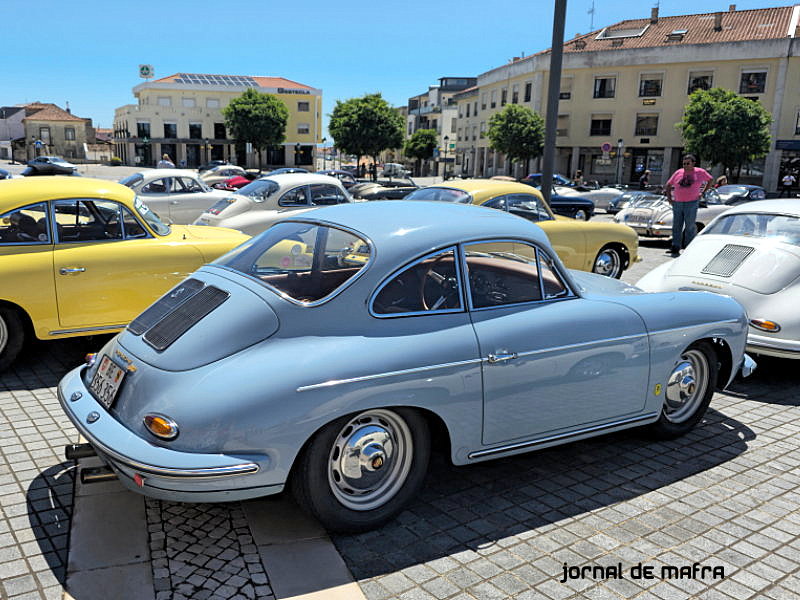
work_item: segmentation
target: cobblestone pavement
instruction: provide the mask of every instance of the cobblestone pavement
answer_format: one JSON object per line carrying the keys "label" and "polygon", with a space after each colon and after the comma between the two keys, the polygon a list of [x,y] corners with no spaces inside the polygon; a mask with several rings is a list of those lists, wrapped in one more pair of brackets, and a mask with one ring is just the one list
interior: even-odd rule
{"label": "cobblestone pavement", "polygon": [[74,465],[63,459],[63,445],[77,440],[77,432],[65,418],[58,403],[55,391],[60,375],[84,353],[87,340],[78,339],[58,343],[55,348],[45,344],[36,344],[23,355],[12,370],[0,375],[0,529],[0,597],[29,600],[34,598],[61,599],[66,570],[74,480]]}

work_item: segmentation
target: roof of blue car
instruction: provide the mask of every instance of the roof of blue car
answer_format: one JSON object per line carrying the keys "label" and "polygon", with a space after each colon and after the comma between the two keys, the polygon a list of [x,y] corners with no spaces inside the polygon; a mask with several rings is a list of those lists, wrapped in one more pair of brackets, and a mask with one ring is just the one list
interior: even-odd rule
{"label": "roof of blue car", "polygon": [[549,246],[548,240],[542,229],[525,219],[497,210],[478,206],[440,202],[412,201],[376,201],[344,204],[316,209],[298,216],[299,220],[319,220],[341,225],[362,233],[375,243],[377,258],[392,260],[404,256],[411,258],[426,251],[469,240],[499,238],[524,238],[534,240],[542,245]]}

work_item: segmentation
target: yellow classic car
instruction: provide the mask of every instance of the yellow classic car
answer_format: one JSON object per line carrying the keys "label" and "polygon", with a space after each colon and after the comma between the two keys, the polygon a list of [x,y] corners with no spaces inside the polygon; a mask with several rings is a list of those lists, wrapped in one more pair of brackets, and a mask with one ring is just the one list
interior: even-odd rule
{"label": "yellow classic car", "polygon": [[26,337],[32,335],[43,340],[118,331],[150,304],[193,271],[247,240],[249,236],[224,228],[166,225],[128,187],[104,180],[52,176],[0,181],[0,371],[8,366],[21,349]]}
{"label": "yellow classic car", "polygon": [[638,254],[638,236],[632,228],[614,223],[585,222],[554,214],[546,204],[539,190],[521,183],[497,180],[476,179],[437,184],[414,191],[405,200],[445,201],[449,202],[480,205],[506,211],[535,222],[544,230],[553,247],[567,268],[593,272],[616,278],[630,265],[641,260]]}

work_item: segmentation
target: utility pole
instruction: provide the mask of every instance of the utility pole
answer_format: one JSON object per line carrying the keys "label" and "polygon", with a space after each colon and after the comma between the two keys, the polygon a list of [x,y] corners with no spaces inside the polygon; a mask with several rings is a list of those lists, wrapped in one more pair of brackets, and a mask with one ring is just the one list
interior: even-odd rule
{"label": "utility pole", "polygon": [[548,206],[551,198],[555,152],[556,136],[563,52],[563,46],[566,6],[566,0],[555,0],[555,5],[549,76],[547,111],[545,122],[545,138],[543,162],[541,191]]}

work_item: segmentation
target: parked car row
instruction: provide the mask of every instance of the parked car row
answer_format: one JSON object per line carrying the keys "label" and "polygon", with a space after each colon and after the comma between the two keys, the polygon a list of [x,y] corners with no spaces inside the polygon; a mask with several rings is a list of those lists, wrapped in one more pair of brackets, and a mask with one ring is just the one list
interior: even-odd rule
{"label": "parked car row", "polygon": [[453,464],[463,465],[642,425],[657,439],[681,436],[701,421],[714,392],[755,368],[744,348],[767,354],[771,342],[782,356],[800,357],[800,323],[780,305],[790,305],[800,263],[800,201],[749,202],[713,220],[681,258],[653,271],[639,283],[653,294],[615,280],[638,256],[638,233],[625,224],[578,220],[554,214],[535,187],[516,182],[465,179],[412,190],[402,201],[355,202],[339,176],[283,173],[260,176],[233,193],[210,189],[194,170],[156,169],[134,174],[119,184],[85,178],[57,177],[0,181],[0,281],[14,284],[0,286],[0,369],[9,366],[29,334],[41,339],[118,332],[101,350],[66,375],[57,389],[63,410],[112,472],[130,489],[156,498],[194,502],[243,499],[291,490],[302,505],[332,531],[364,531],[396,515],[423,485],[433,438],[441,440]]}

